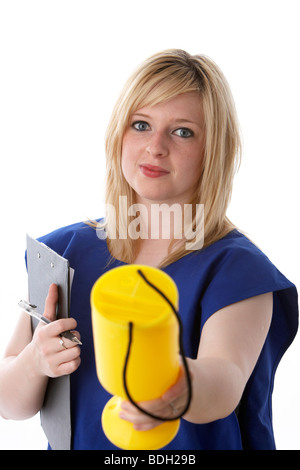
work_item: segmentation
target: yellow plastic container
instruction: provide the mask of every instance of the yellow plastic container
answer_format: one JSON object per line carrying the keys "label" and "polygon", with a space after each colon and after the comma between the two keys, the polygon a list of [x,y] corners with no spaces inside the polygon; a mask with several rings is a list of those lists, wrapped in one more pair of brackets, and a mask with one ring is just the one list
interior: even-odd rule
{"label": "yellow plastic container", "polygon": [[129,393],[136,402],[150,400],[159,397],[176,381],[180,368],[179,362],[178,325],[177,320],[170,306],[138,273],[139,268],[149,281],[159,288],[178,309],[178,291],[175,283],[167,274],[156,268],[139,265],[127,265],[110,270],[98,279],[91,292],[91,301],[93,332],[97,373],[99,381],[108,392],[115,395],[106,405],[102,414],[103,430],[110,441],[120,448],[133,450],[154,450],[165,446],[174,438],[178,431],[180,420],[164,422],[154,429],[147,431],[136,431],[131,423],[119,418],[121,402],[127,398],[123,383],[123,372],[129,341],[129,322],[133,323],[133,335],[126,377]]}

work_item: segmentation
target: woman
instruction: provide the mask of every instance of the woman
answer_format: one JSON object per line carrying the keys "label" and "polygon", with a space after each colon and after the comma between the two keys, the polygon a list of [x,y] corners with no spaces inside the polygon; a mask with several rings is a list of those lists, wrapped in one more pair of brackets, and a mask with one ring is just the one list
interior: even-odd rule
{"label": "woman", "polygon": [[[226,216],[235,171],[239,164],[240,142],[236,114],[230,91],[223,74],[211,60],[203,56],[191,56],[182,50],[168,50],[149,58],[135,72],[125,86],[113,112],[106,138],[107,171],[106,218],[95,224],[97,230],[82,223],[63,228],[41,238],[43,242],[68,259],[75,272],[72,290],[70,318],[39,327],[33,335],[26,314],[21,318],[1,365],[0,408],[2,416],[15,419],[24,419],[36,413],[42,405],[48,378],[71,373],[72,445],[74,449],[115,449],[102,432],[99,418],[109,396],[98,382],[94,362],[89,299],[92,285],[106,270],[128,263],[146,264],[161,268],[175,280],[179,293],[179,310],[183,325],[183,343],[192,379],[193,400],[182,421],[178,435],[165,449],[275,449],[272,425],[271,398],[276,367],[297,332],[297,290],[271,263],[261,251],[236,229]],[[141,405],[150,412],[168,418],[183,410],[187,399],[186,381],[183,374],[163,396]],[[137,410],[131,403],[124,400],[120,417],[132,422],[137,430],[146,430],[158,426],[160,422]],[[61,345],[58,336],[62,331],[78,327],[84,345],[82,349],[67,340]],[[184,210],[189,207],[193,218],[188,232],[181,225],[182,218],[168,217],[170,207],[179,207],[184,220]],[[56,287],[51,285],[44,315],[54,321],[57,296]],[[197,240],[197,204],[204,204],[204,237]],[[152,217],[152,210],[159,204],[163,211],[160,217]],[[163,232],[167,221],[169,231],[167,236]]]}

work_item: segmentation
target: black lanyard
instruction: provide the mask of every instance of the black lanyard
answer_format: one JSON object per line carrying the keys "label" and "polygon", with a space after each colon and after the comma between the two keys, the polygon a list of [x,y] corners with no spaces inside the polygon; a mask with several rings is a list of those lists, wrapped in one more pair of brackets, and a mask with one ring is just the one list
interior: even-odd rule
{"label": "black lanyard", "polygon": [[129,336],[128,345],[123,371],[123,384],[128,400],[140,411],[152,418],[163,421],[173,421],[178,419],[182,417],[187,411],[190,405],[192,397],[192,390],[191,379],[186,358],[184,353],[182,336],[183,330],[183,326],[181,320],[177,311],[175,307],[168,297],[156,286],[149,281],[140,269],[138,269],[137,272],[149,286],[155,290],[169,304],[173,311],[175,315],[178,322],[179,328],[179,348],[186,377],[188,388],[188,395],[187,402],[183,411],[179,415],[171,417],[161,417],[153,414],[144,409],[137,404],[132,397],[128,389],[126,377],[128,364],[129,360],[131,347],[133,338],[133,328],[134,326],[132,322],[129,322]]}

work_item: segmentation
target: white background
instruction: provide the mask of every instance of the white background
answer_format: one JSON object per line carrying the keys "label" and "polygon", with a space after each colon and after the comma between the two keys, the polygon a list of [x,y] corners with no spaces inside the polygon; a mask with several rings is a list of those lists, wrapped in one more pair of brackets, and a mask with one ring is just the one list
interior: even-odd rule
{"label": "white background", "polygon": [[[216,61],[227,77],[234,95],[243,133],[244,157],[241,169],[237,177],[229,215],[233,222],[249,234],[284,274],[299,286],[298,220],[299,216],[299,87],[300,79],[299,56],[299,0],[153,0],[146,2],[134,0],[0,0],[0,69],[1,241],[1,284],[0,343],[1,355],[19,314],[16,304],[26,291],[26,274],[24,264],[25,236],[27,232],[36,237],[67,224],[103,215],[104,133],[114,103],[125,80],[139,63],[153,53],[168,48],[182,48],[193,54],[204,53]],[[300,381],[299,376],[300,342],[298,336],[281,363],[276,377],[274,399],[274,426],[278,449],[300,449]],[[45,449],[46,442],[37,417],[23,422],[13,422],[0,419],[0,449]]]}

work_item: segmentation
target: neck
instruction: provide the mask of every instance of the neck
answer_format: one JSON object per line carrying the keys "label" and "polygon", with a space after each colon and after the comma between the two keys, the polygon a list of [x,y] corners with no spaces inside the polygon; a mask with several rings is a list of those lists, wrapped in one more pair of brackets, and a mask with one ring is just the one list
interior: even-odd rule
{"label": "neck", "polygon": [[142,240],[155,240],[168,241],[169,244],[174,239],[181,239],[183,232],[183,204],[175,203],[171,204],[163,203],[162,204],[156,203],[138,203],[133,206],[134,207],[130,214],[135,218],[132,221],[132,230],[136,232]]}

